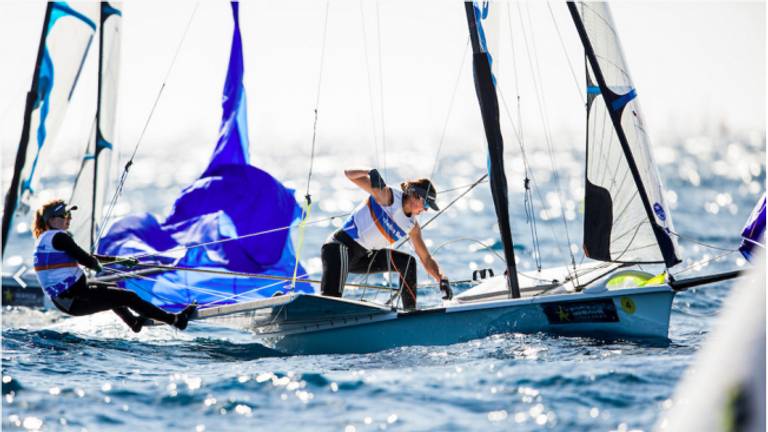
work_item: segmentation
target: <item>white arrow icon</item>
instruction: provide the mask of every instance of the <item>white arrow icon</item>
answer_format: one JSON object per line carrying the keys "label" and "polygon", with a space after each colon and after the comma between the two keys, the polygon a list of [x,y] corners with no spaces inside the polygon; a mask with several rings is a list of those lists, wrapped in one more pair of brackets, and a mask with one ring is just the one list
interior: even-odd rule
{"label": "white arrow icon", "polygon": [[13,278],[19,285],[22,288],[26,288],[27,286],[26,282],[22,279],[22,276],[26,273],[29,268],[25,265],[21,265],[19,269],[14,273]]}

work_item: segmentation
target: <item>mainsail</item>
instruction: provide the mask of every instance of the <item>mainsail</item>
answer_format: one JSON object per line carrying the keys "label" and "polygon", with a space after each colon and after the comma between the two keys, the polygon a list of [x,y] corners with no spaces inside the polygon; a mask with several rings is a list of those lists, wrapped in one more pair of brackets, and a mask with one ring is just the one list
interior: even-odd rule
{"label": "mainsail", "polygon": [[81,164],[69,202],[78,205],[80,217],[74,219],[70,230],[78,243],[92,252],[95,248],[95,236],[102,221],[102,209],[109,189],[110,169],[114,153],[117,95],[120,65],[121,26],[122,16],[118,3],[111,5],[107,2],[101,2],[98,88],[98,100],[96,114],[95,128],[82,159]]}
{"label": "mainsail", "polygon": [[483,21],[489,17],[491,3],[465,2],[465,9],[473,53],[473,67],[475,88],[479,103],[488,147],[488,167],[491,190],[505,256],[508,287],[514,298],[519,298],[520,294],[509,219],[507,188],[507,183],[503,160],[504,146],[499,121],[499,106],[496,91],[495,79],[492,72],[492,58],[487,45],[486,30],[483,26]]}
{"label": "mainsail", "polygon": [[17,211],[25,215],[29,210],[30,198],[34,194],[38,175],[37,171],[45,151],[55,139],[76,86],[97,26],[88,16],[97,16],[96,9],[98,3],[87,3],[80,5],[76,9],[64,2],[52,2],[47,4],[39,50],[31,87],[27,97],[21,138],[17,152],[12,180],[5,199],[2,227],[2,251],[5,249],[14,217]]}
{"label": "mainsail", "polygon": [[629,263],[663,262],[668,268],[680,262],[671,215],[665,199],[662,184],[653,159],[635,88],[628,70],[608,4],[597,2],[582,2],[578,8],[572,1],[567,3],[585,49],[587,76],[587,165],[585,198],[584,251],[587,256],[598,260]]}
{"label": "mainsail", "polygon": [[[165,220],[161,222],[148,213],[127,216],[116,221],[98,244],[99,253],[110,255],[135,255],[156,258],[162,262],[194,270],[200,268],[221,270],[222,276],[190,271],[172,271],[124,280],[121,284],[157,305],[169,310],[177,310],[195,300],[202,308],[258,299],[289,291],[296,261],[288,229],[301,216],[301,210],[294,197],[293,192],[266,172],[248,164],[248,139],[246,125],[246,102],[243,84],[243,58],[238,16],[238,2],[231,2],[235,24],[229,65],[222,102],[223,112],[220,136],[209,165],[199,179],[182,191]],[[312,285],[299,281],[306,278],[306,271],[299,264],[297,272],[298,280],[293,290],[303,292],[314,292]],[[227,272],[239,272],[284,277],[281,281],[231,276]],[[184,256],[173,258],[180,251]]]}

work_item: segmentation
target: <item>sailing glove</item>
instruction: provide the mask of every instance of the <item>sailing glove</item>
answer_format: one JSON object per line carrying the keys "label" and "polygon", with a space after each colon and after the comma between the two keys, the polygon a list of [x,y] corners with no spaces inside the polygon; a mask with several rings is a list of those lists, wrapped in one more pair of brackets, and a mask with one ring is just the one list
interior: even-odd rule
{"label": "sailing glove", "polygon": [[449,280],[447,278],[443,278],[440,282],[440,289],[443,294],[442,299],[445,300],[450,300],[453,298],[453,294],[452,289],[451,289]]}
{"label": "sailing glove", "polygon": [[368,172],[369,178],[370,176],[371,185],[373,189],[383,189],[387,186],[383,179],[379,173],[376,169],[373,169]]}

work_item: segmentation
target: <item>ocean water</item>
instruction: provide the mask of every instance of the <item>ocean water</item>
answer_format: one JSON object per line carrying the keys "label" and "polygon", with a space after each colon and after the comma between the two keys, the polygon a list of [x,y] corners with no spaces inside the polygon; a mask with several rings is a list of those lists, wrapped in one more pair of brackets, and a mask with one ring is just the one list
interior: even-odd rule
{"label": "ocean water", "polygon": [[[675,297],[668,344],[648,345],[640,342],[558,337],[545,334],[505,334],[443,347],[405,347],[364,355],[285,356],[257,343],[249,333],[195,322],[183,333],[164,326],[149,328],[136,336],[108,313],[76,319],[53,311],[5,309],[2,316],[2,426],[4,430],[167,430],[190,431],[259,430],[365,431],[384,430],[650,430],[671,401],[675,385],[693,360],[729,291],[739,283],[725,282],[684,292]],[[764,134],[686,138],[662,143],[654,148],[686,260],[674,269],[680,278],[747,266],[734,252],[742,225],[766,183]],[[479,187],[424,230],[428,243],[447,275],[454,280],[469,279],[472,269],[490,267],[500,271],[493,210],[486,184]],[[544,267],[569,263],[571,249],[577,262],[583,258],[579,253],[583,175],[581,146],[557,150],[560,196],[554,175],[537,174],[534,201],[540,239]],[[314,219],[347,213],[362,196],[344,180],[337,157],[322,152],[318,155],[313,189],[317,203]],[[519,156],[511,152],[508,160],[513,227],[520,269],[535,270],[536,264],[522,199]],[[187,178],[179,177],[160,187],[137,179],[122,201],[121,212],[143,209],[163,213]],[[435,177],[442,190],[467,184],[483,173],[484,156],[457,150],[445,154]],[[301,256],[311,274],[319,274],[319,246],[343,217],[308,227]],[[279,178],[300,189],[306,165],[281,164],[266,155],[258,162]],[[434,154],[414,154],[396,170],[387,171],[385,177],[394,183],[414,167],[430,165]],[[542,148],[527,155],[535,169],[550,166],[550,155]],[[425,287],[419,293],[422,306],[439,302],[435,288]],[[154,155],[136,164],[154,164],[155,172],[168,173],[165,159]],[[9,255],[23,256],[23,233]],[[439,195],[444,205],[462,190]],[[143,199],[152,190],[154,205]],[[363,293],[352,291],[346,294],[355,298]],[[720,248],[715,250],[691,240]]]}

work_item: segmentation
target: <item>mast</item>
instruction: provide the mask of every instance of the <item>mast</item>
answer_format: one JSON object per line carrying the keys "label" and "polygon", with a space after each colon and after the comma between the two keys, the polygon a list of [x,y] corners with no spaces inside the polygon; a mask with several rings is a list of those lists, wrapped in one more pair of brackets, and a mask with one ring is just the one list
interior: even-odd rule
{"label": "mast", "polygon": [[491,69],[491,61],[485,41],[485,36],[479,16],[482,12],[471,2],[464,2],[471,41],[473,56],[473,67],[475,88],[479,103],[488,147],[488,162],[490,185],[506,262],[507,285],[512,298],[520,298],[520,293],[509,218],[507,184],[504,167],[503,154],[504,147],[499,120],[499,108],[494,79]]}
{"label": "mast", "polygon": [[[103,216],[102,208],[108,187],[111,154],[113,149],[116,100],[117,77],[119,69],[119,49],[120,34],[119,29],[122,12],[110,3],[102,0],[99,5],[99,21],[100,25],[96,112],[92,151],[90,145],[83,159],[81,173],[87,170],[92,172],[92,177],[78,175],[72,194],[72,200],[88,201],[90,208],[86,224],[73,232],[78,239],[88,242],[91,253],[95,251],[98,240],[97,235],[98,224]],[[104,150],[109,150],[106,159],[104,155]],[[91,160],[94,166],[88,166]]]}
{"label": "mast", "polygon": [[98,174],[99,162],[99,154],[102,148],[101,143],[102,139],[100,126],[102,85],[104,38],[104,24],[108,16],[105,8],[108,4],[103,1],[100,4],[99,39],[99,47],[97,89],[97,99],[95,127],[95,140],[94,153],[93,176],[91,199],[91,208],[89,234],[89,252],[94,253],[96,216]]}
{"label": "mast", "polygon": [[46,8],[43,27],[39,44],[38,53],[31,86],[30,90],[27,94],[21,137],[15,160],[14,171],[10,186],[5,199],[3,216],[2,221],[2,254],[4,255],[5,248],[7,243],[14,214],[18,204],[18,196],[20,179],[22,174],[22,170],[26,163],[27,149],[29,140],[30,130],[31,113],[35,108],[35,104],[37,100],[39,80],[39,74],[45,48],[45,42],[49,27],[49,23],[53,6],[53,2],[48,2]]}
{"label": "mast", "polygon": [[[588,35],[587,30],[574,2],[568,0],[567,5],[583,45],[587,59],[599,87],[599,92],[603,97],[625,159],[627,163],[647,218],[649,222],[667,268],[671,267],[680,262],[675,252],[675,247],[669,235],[656,221],[653,208],[625,132],[621,122],[624,107],[637,96],[634,87],[625,94],[619,95],[609,88],[596,54]],[[587,72],[590,94],[597,93],[597,89],[593,89]]]}

